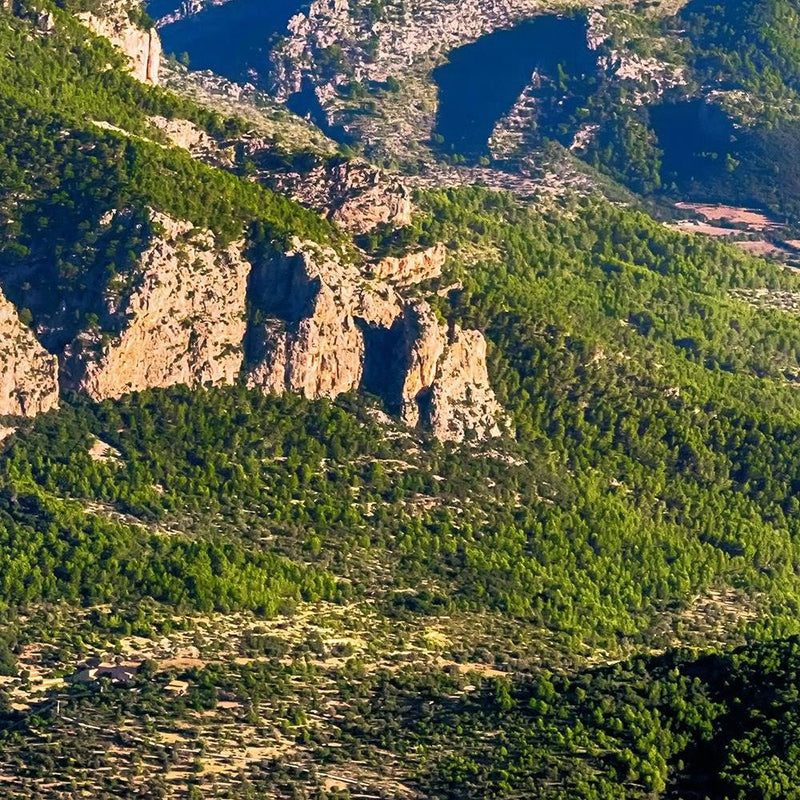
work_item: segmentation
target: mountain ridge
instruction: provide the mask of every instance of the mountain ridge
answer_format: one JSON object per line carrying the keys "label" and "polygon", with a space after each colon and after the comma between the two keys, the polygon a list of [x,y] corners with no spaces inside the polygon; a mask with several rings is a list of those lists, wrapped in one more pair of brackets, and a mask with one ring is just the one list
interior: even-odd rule
{"label": "mountain ridge", "polygon": [[[775,26],[795,0],[761,0],[730,16],[730,6],[612,6],[560,21],[549,5],[536,7],[552,40],[534,79],[520,70],[508,102],[526,82],[511,118],[472,115],[481,137],[491,128],[499,151],[462,153],[431,136],[433,69],[450,44],[379,84],[355,80],[361,55],[421,44],[392,38],[434,23],[452,4],[365,4],[340,3],[314,22],[331,37],[311,55],[328,94],[311,91],[294,110],[336,110],[319,130],[263,91],[162,58],[159,87],[136,80],[135,62],[74,17],[105,12],[96,0],[22,0],[0,14],[0,315],[4,343],[0,362],[0,432],[0,782],[19,798],[272,798],[290,800],[519,798],[633,800],[698,796],[784,800],[797,784],[796,714],[800,593],[800,409],[800,296],[790,170],[782,181],[735,149],[776,142],[792,128],[792,43]],[[740,138],[677,175],[671,127],[703,110],[724,135],[735,118]],[[138,6],[118,6],[107,21],[142,63],[152,23]],[[732,48],[744,19],[759,22],[744,51],[766,79],[758,80]],[[599,71],[558,51],[562,32],[579,51],[595,42]],[[370,139],[402,111],[401,139],[373,149]],[[481,23],[491,26],[491,3],[475,3]],[[343,19],[357,41],[335,39]],[[758,188],[764,202],[733,205]]]}

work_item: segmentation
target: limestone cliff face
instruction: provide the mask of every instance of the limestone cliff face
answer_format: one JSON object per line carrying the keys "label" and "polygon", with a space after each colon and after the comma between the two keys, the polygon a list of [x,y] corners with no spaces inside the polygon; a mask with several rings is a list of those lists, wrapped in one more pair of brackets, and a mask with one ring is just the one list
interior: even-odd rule
{"label": "limestone cliff face", "polygon": [[400,300],[390,287],[373,284],[363,279],[358,269],[344,264],[333,251],[297,241],[294,249],[273,262],[256,268],[251,285],[253,302],[269,315],[268,320],[253,333],[257,358],[248,375],[248,385],[271,392],[298,391],[309,397],[331,397],[358,389],[362,381],[366,349],[362,325],[390,326],[401,312]]}
{"label": "limestone cliff face", "polygon": [[410,304],[405,310],[402,321],[401,352],[398,359],[401,365],[402,383],[400,397],[400,410],[403,421],[410,426],[417,426],[422,420],[422,407],[426,395],[431,389],[436,378],[438,365],[445,351],[447,343],[446,330],[437,320],[429,305],[425,301]]}
{"label": "limestone cliff face", "polygon": [[21,323],[17,311],[0,291],[0,415],[14,415],[33,416],[58,406],[58,366],[56,357],[49,354],[39,343],[31,330]]}
{"label": "limestone cliff face", "polygon": [[155,29],[143,30],[135,26],[129,17],[127,4],[116,0],[108,3],[96,14],[85,12],[76,16],[96,34],[104,37],[127,56],[130,63],[130,72],[139,81],[153,85],[158,85],[162,50],[160,40]]}
{"label": "limestone cliff face", "polygon": [[[419,427],[444,440],[483,439],[498,434],[501,412],[489,384],[483,335],[444,324],[424,299],[425,282],[440,276],[446,253],[443,246],[370,264],[309,242],[294,241],[292,249],[252,265],[242,256],[242,243],[224,246],[208,231],[151,211],[154,236],[134,267],[114,277],[100,293],[93,326],[76,336],[70,331],[57,346],[62,369],[21,322],[14,307],[0,293],[0,414],[35,414],[57,405],[59,388],[79,391],[98,401],[150,388],[233,384],[244,379],[250,387],[269,393],[298,392],[309,398],[334,397],[347,392],[366,391],[384,397],[387,407],[411,427]],[[116,212],[109,212],[99,224],[108,225]]]}
{"label": "limestone cliff face", "polygon": [[403,375],[400,400],[401,417],[409,426],[421,426],[443,441],[461,441],[469,437],[480,440],[501,435],[499,421],[503,415],[489,382],[486,360],[486,341],[480,332],[455,326],[451,329],[439,322],[427,302],[420,301],[407,306],[402,321],[403,333],[398,361]]}
{"label": "limestone cliff face", "polygon": [[329,209],[330,218],[352,233],[362,233],[372,230],[380,224],[402,226],[410,224],[413,210],[410,191],[397,178],[387,176],[379,170],[363,164],[351,162],[339,165],[331,170],[330,192],[333,199]]}
{"label": "limestone cliff face", "polygon": [[142,256],[136,273],[128,279],[123,287],[110,287],[107,299],[110,317],[120,319],[120,330],[116,336],[104,338],[92,330],[84,334],[69,347],[65,357],[65,384],[96,399],[116,397],[131,391],[182,384],[192,386],[233,383],[237,380],[243,360],[242,343],[246,327],[246,291],[250,266],[242,257],[240,249],[235,244],[223,249],[217,246],[211,233],[193,228],[189,223],[178,222],[157,213],[153,218],[163,232]]}
{"label": "limestone cliff face", "polygon": [[373,269],[373,274],[376,279],[389,282],[397,286],[408,286],[437,278],[441,276],[446,257],[446,247],[440,243],[432,247],[419,252],[413,253],[400,257],[387,257],[378,262]]}
{"label": "limestone cliff face", "polygon": [[491,438],[501,434],[499,422],[502,418],[502,411],[489,382],[486,360],[486,341],[478,331],[460,329],[457,325],[450,334],[447,345],[437,366],[436,376],[432,384],[426,422],[434,436],[444,441],[461,441],[470,436],[479,439]]}
{"label": "limestone cliff face", "polygon": [[361,268],[343,263],[334,252],[297,241],[293,250],[272,262],[255,267],[251,284],[251,302],[260,310],[260,321],[249,332],[248,386],[270,392],[297,391],[308,397],[330,397],[361,389],[380,395],[408,426],[425,428],[443,440],[483,439],[498,435],[501,410],[490,387],[486,365],[486,344],[480,332],[451,329],[439,321],[427,301],[405,297],[404,290],[440,274],[445,252],[441,246],[408,257]]}

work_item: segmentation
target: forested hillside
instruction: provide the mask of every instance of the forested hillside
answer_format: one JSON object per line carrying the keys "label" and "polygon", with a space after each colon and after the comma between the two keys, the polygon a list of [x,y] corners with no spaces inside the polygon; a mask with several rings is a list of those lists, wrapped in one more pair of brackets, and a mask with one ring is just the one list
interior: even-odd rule
{"label": "forested hillside", "polygon": [[546,128],[547,134],[569,141],[582,124],[600,126],[582,155],[591,163],[636,190],[672,200],[686,198],[762,207],[794,221],[798,218],[798,178],[791,155],[797,148],[800,107],[798,100],[800,54],[797,49],[799,8],[792,0],[717,3],[692,0],[674,16],[655,18],[611,11],[608,24],[613,35],[605,42],[616,70],[606,70],[586,100],[562,129]]}
{"label": "forested hillside", "polygon": [[[170,252],[157,213],[186,224],[173,246],[181,265],[174,291],[198,302],[180,325],[195,351],[212,282],[229,265],[219,253],[232,246],[247,259],[236,313],[247,356],[261,328],[308,343],[309,361],[325,362],[325,346],[361,335],[368,346],[353,391],[269,393],[238,371],[232,380],[175,381],[101,399],[61,386],[57,409],[0,419],[0,774],[9,798],[448,798],[786,798],[796,795],[800,608],[800,279],[795,270],[704,236],[684,234],[596,192],[559,190],[525,198],[475,185],[418,189],[408,223],[373,225],[357,235],[264,184],[249,156],[217,168],[174,143],[152,119],[177,120],[209,150],[224,143],[240,154],[257,138],[244,117],[229,117],[128,75],[122,55],[75,20],[71,8],[21,3],[0,12],[0,288],[12,305],[14,322],[64,369],[89,331],[108,349],[147,302],[120,307],[118,329],[100,326],[116,293],[159,285],[159,273],[140,268],[145,254]],[[698,85],[723,79],[774,104],[796,92],[792,4],[687,5],[680,13],[693,49],[682,53]],[[397,415],[378,367],[403,356],[405,386],[422,412],[449,390],[466,409],[481,387],[500,408],[490,434],[445,440]],[[645,194],[662,190],[669,157],[639,126],[649,112],[643,107],[630,116],[608,116],[608,150],[586,159]],[[488,349],[488,377],[447,384],[441,375],[466,369],[453,354],[462,335]],[[742,192],[773,191],[764,204],[793,213],[791,179],[748,185],[744,177],[758,162],[744,159],[731,171]],[[773,145],[794,117],[780,115],[753,128]],[[280,297],[252,289],[268,270],[287,272]],[[380,326],[349,310],[369,303],[390,318]],[[12,371],[13,343],[3,342],[3,376]],[[267,147],[259,164],[292,159]]]}

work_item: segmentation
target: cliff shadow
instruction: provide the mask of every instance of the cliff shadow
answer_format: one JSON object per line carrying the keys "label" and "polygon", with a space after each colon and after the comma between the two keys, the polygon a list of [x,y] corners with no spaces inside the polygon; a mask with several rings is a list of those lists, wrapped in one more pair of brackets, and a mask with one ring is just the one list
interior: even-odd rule
{"label": "cliff shadow", "polygon": [[391,328],[382,328],[371,325],[357,317],[355,321],[361,332],[364,342],[364,362],[360,390],[375,396],[381,399],[387,412],[394,415],[399,414],[401,409],[402,379],[403,371],[401,367],[404,360],[404,333],[402,319],[396,320]]}
{"label": "cliff shadow", "polygon": [[[52,353],[59,353],[83,331],[92,328],[108,333],[117,333],[124,321],[124,303],[119,303],[128,290],[142,255],[150,245],[155,232],[147,209],[114,212],[84,193],[81,203],[68,207],[59,200],[30,200],[23,203],[18,216],[20,231],[15,242],[0,247],[0,287],[19,312],[24,323],[32,325],[44,347]],[[47,227],[42,227],[41,219],[52,220]],[[95,225],[88,225],[86,220],[99,220]]]}
{"label": "cliff shadow", "polygon": [[496,124],[511,111],[519,97],[534,82],[534,74],[544,77],[541,93],[552,113],[567,114],[564,104],[574,92],[575,86],[566,87],[567,79],[581,85],[586,75],[597,72],[596,54],[588,48],[586,18],[582,15],[570,16],[542,15],[505,30],[497,30],[452,52],[447,63],[435,69],[432,74],[439,91],[439,105],[433,139],[438,141],[442,152],[475,158],[488,152],[488,142]]}
{"label": "cliff shadow", "polygon": [[330,124],[327,115],[318,98],[313,83],[308,77],[304,77],[302,82],[300,91],[289,96],[286,102],[287,108],[298,116],[308,119],[329,137],[342,144],[351,144],[355,141],[353,136],[349,135],[343,126]]}
{"label": "cliff shadow", "polygon": [[263,359],[268,349],[268,343],[277,332],[286,332],[296,328],[302,318],[310,315],[321,285],[319,278],[309,279],[303,267],[302,254],[289,255],[274,247],[268,237],[268,232],[252,230],[246,256],[252,265],[248,279],[247,294],[247,323],[244,341],[245,359],[247,363],[256,363]]}
{"label": "cliff shadow", "polygon": [[[191,70],[210,70],[236,83],[254,83],[266,89],[266,79],[270,69],[270,55],[275,38],[287,32],[289,20],[308,4],[295,0],[231,0],[219,5],[208,5],[200,12],[160,28],[159,33],[164,51],[175,55],[187,53]],[[162,10],[162,4],[149,4],[147,9]]]}

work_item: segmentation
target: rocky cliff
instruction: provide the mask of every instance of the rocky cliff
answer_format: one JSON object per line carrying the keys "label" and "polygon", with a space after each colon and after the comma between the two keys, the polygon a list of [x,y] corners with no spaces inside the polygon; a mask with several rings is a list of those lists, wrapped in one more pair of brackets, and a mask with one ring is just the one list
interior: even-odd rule
{"label": "rocky cliff", "polygon": [[400,321],[401,333],[392,357],[399,365],[402,378],[399,397],[389,397],[389,403],[399,405],[401,419],[410,426],[420,426],[431,431],[436,438],[445,441],[462,441],[466,438],[484,439],[500,435],[501,410],[489,383],[486,359],[486,341],[480,332],[444,324],[438,320],[426,301],[418,301],[407,305]]}
{"label": "rocky cliff", "polygon": [[[380,225],[404,226],[410,223],[413,211],[412,192],[398,177],[359,160],[341,161],[321,161],[305,172],[264,172],[260,177],[265,183],[290,196],[355,234],[365,233]],[[257,163],[260,153],[256,148],[245,153]]]}
{"label": "rocky cliff", "polygon": [[248,375],[248,384],[270,392],[299,391],[308,397],[333,396],[358,389],[362,383],[366,353],[364,326],[389,327],[401,313],[401,300],[389,285],[366,282],[357,268],[346,264],[331,250],[297,242],[294,249],[282,257],[256,268],[251,284],[253,302],[266,316],[266,321],[253,332],[257,349],[253,366]]}
{"label": "rocky cliff", "polygon": [[[151,116],[149,122],[175,145],[186,150],[196,159],[223,169],[238,171],[245,167],[254,180],[282,194],[287,195],[354,234],[366,233],[381,225],[400,227],[410,224],[413,214],[412,189],[396,174],[382,170],[361,159],[344,159],[325,153],[306,152],[296,159],[270,135],[261,135],[257,128],[220,143],[189,120]],[[287,116],[287,125],[297,125],[299,120]],[[298,170],[296,162],[303,167]]]}
{"label": "rocky cliff", "polygon": [[387,281],[397,286],[408,286],[437,278],[441,275],[445,263],[447,250],[444,245],[440,243],[430,248],[399,257],[389,256],[377,262],[370,270],[371,275],[378,280]]}
{"label": "rocky cliff", "polygon": [[345,256],[310,242],[295,241],[290,251],[265,255],[252,264],[243,256],[243,243],[221,245],[211,232],[151,211],[154,235],[133,268],[114,275],[100,295],[104,313],[87,316],[90,325],[76,336],[52,336],[53,356],[45,351],[5,298],[0,295],[0,325],[3,334],[0,367],[0,414],[32,415],[53,407],[58,400],[60,359],[60,386],[99,400],[149,388],[237,384],[240,380],[266,393],[298,392],[311,399],[364,390],[382,397],[387,408],[411,427],[421,427],[443,440],[483,439],[498,434],[501,412],[489,384],[483,335],[444,324],[422,297],[434,294],[447,255],[443,245],[370,263],[352,252]]}
{"label": "rocky cliff", "polygon": [[467,438],[485,439],[501,435],[500,424],[502,412],[489,382],[486,360],[486,340],[478,331],[462,329],[455,325],[448,335],[447,344],[437,366],[435,377],[430,389],[430,399],[426,409],[425,423],[436,437],[444,441],[461,441]]}
{"label": "rocky cliff", "polygon": [[464,331],[440,322],[427,302],[407,297],[404,290],[440,276],[446,251],[440,246],[401,258],[392,258],[361,268],[343,263],[333,251],[298,242],[290,253],[255,269],[251,284],[251,302],[259,309],[258,322],[250,326],[248,385],[269,392],[298,391],[309,397],[329,396],[362,389],[381,396],[390,410],[399,415],[408,426],[425,428],[442,440],[460,441],[471,436],[479,440],[500,434],[501,411],[488,380],[485,339],[478,331]]}
{"label": "rocky cliff", "polygon": [[245,334],[246,292],[250,265],[243,259],[238,246],[218,247],[212,234],[157,213],[153,218],[162,232],[142,256],[134,276],[128,276],[125,287],[109,286],[107,301],[110,317],[120,319],[119,332],[114,335],[88,330],[67,348],[64,371],[66,385],[97,399],[116,397],[131,391],[181,384],[192,386],[233,383],[237,380],[243,359],[242,342]]}
{"label": "rocky cliff", "polygon": [[96,34],[104,37],[127,56],[130,64],[130,72],[139,81],[153,85],[159,85],[159,72],[162,52],[160,40],[155,28],[144,30],[136,26],[132,20],[129,12],[130,6],[123,1],[113,0],[104,5],[97,13],[83,12],[76,16]]}
{"label": "rocky cliff", "polygon": [[58,405],[58,367],[56,357],[49,354],[39,343],[31,330],[22,323],[14,306],[0,292],[0,415],[15,415],[32,416],[52,409]]}
{"label": "rocky cliff", "polygon": [[151,125],[164,134],[172,144],[189,152],[193,158],[213,166],[225,169],[232,169],[236,167],[235,144],[223,145],[218,142],[206,132],[190,121],[183,119],[170,119],[160,116],[153,116],[149,118]]}

